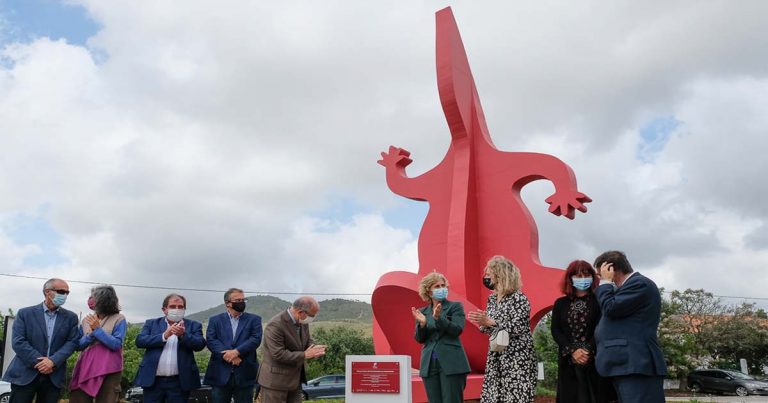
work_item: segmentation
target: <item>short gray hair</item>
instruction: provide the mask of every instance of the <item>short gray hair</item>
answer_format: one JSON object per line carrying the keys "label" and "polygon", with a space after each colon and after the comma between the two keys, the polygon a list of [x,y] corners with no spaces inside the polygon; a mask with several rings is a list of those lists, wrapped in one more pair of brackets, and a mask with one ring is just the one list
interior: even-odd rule
{"label": "short gray hair", "polygon": [[64,280],[57,278],[51,278],[45,282],[43,288],[43,292],[45,292],[47,290],[53,289],[53,284],[58,281],[62,281],[63,282]]}

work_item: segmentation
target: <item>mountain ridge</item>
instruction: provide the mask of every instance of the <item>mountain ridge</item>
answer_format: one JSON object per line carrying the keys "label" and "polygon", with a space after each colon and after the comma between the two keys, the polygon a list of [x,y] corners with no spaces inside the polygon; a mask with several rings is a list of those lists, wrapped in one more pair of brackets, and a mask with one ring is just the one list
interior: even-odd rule
{"label": "mountain ridge", "polygon": [[[372,324],[372,309],[370,304],[366,302],[337,298],[319,301],[320,309],[315,322],[332,321],[347,321],[368,324]],[[254,295],[247,296],[246,311],[260,316],[264,324],[280,312],[290,307],[291,302],[269,295]],[[198,321],[202,323],[207,323],[209,317],[227,311],[223,303],[216,306],[197,312],[186,315],[187,318]]]}

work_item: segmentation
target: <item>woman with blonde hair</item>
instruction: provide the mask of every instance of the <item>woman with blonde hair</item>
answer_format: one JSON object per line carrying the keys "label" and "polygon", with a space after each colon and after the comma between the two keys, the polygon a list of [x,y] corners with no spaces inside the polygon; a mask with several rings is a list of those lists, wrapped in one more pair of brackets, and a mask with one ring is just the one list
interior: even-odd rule
{"label": "woman with blonde hair", "polygon": [[449,283],[442,273],[433,272],[421,279],[419,286],[419,294],[422,299],[430,304],[418,309],[412,306],[411,310],[416,323],[415,340],[423,345],[420,363],[420,372],[430,403],[463,403],[463,391],[470,368],[464,349],[459,339],[465,325],[465,315],[462,303],[447,300]]}
{"label": "woman with blonde hair", "polygon": [[494,292],[489,296],[486,311],[469,312],[469,320],[480,327],[481,331],[494,337],[499,331],[506,331],[509,336],[509,345],[501,351],[493,351],[489,349],[481,395],[481,403],[514,402],[534,402],[537,369],[530,324],[530,305],[528,299],[520,290],[522,286],[519,269],[509,260],[502,256],[495,256],[488,261],[484,271],[483,284]]}

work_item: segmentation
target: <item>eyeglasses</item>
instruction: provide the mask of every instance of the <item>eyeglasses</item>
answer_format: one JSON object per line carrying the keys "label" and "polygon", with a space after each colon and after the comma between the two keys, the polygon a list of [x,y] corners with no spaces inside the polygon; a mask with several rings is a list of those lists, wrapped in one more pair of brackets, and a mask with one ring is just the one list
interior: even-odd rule
{"label": "eyeglasses", "polygon": [[185,309],[185,306],[183,305],[169,305],[165,308],[170,309]]}
{"label": "eyeglasses", "polygon": [[58,294],[63,295],[67,295],[71,292],[69,290],[61,289],[47,289],[55,292]]}
{"label": "eyeglasses", "polygon": [[233,303],[246,302],[247,304],[248,300],[247,298],[243,299],[239,299],[229,300],[229,302]]}

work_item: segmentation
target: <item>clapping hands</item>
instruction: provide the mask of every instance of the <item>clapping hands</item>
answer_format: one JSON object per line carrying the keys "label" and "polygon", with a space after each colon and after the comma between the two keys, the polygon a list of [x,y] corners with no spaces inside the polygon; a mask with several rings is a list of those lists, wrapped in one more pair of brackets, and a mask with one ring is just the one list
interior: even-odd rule
{"label": "clapping hands", "polygon": [[95,330],[100,327],[100,321],[97,315],[95,314],[89,314],[84,318],[84,322],[93,330]]}
{"label": "clapping hands", "polygon": [[185,330],[184,321],[179,321],[169,326],[163,334],[163,336],[166,340],[173,335],[177,336],[179,338],[183,337]]}
{"label": "clapping hands", "polygon": [[414,318],[419,324],[420,327],[425,327],[426,325],[426,318],[424,314],[419,310],[412,306],[411,311]]}
{"label": "clapping hands", "polygon": [[481,310],[472,311],[468,312],[468,320],[472,323],[478,326],[492,327],[496,325],[496,322],[489,318],[486,312]]}

